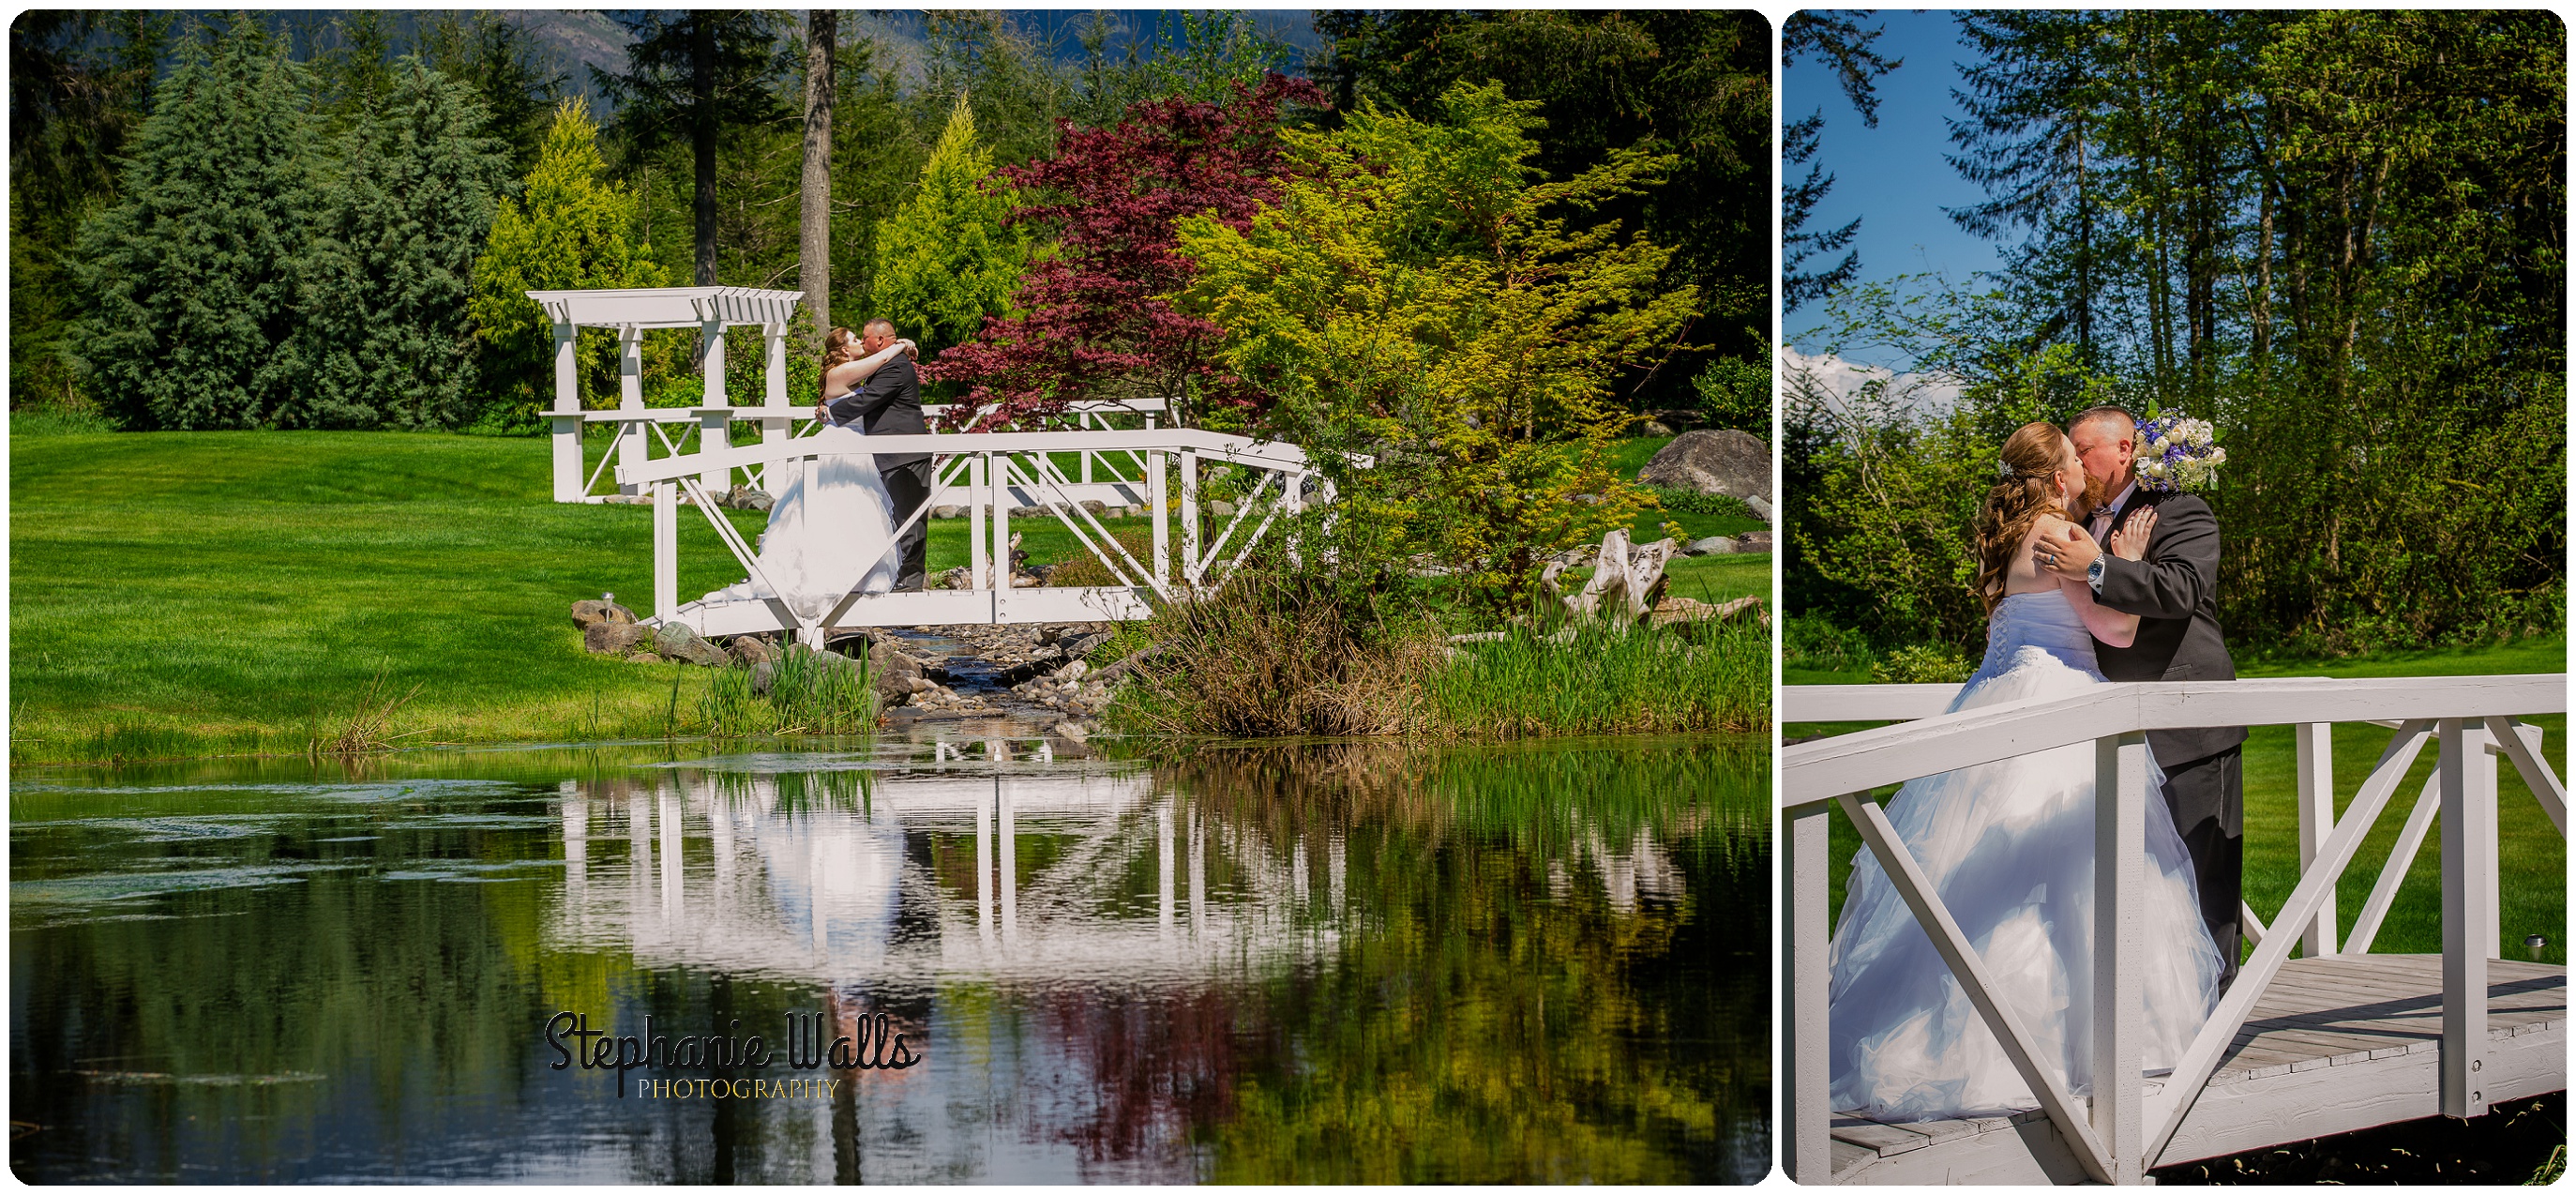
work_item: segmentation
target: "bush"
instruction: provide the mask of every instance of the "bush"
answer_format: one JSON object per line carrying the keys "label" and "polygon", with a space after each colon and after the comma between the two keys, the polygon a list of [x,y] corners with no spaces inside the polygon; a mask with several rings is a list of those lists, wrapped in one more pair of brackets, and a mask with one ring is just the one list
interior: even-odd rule
{"label": "bush", "polygon": [[1649,485],[1640,487],[1655,497],[1661,508],[1669,512],[1735,517],[1760,522],[1767,522],[1741,499],[1733,496],[1710,494],[1687,488]]}
{"label": "bush", "polygon": [[1899,684],[1964,682],[1974,672],[1971,663],[1950,649],[1933,645],[1913,645],[1891,651],[1870,669],[1873,682]]}
{"label": "bush", "polygon": [[1837,673],[1876,672],[1880,666],[1877,654],[1864,634],[1834,623],[1829,619],[1813,614],[1789,617],[1783,627],[1784,666]]}
{"label": "bush", "polygon": [[1731,357],[1713,361],[1692,380],[1705,416],[1712,427],[1745,431],[1769,441],[1772,435],[1772,375],[1767,356],[1759,363]]}

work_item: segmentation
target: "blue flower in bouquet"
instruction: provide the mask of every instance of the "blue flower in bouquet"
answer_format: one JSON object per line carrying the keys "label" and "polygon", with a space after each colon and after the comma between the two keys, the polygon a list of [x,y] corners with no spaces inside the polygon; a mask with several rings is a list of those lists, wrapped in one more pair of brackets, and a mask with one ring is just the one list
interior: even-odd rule
{"label": "blue flower in bouquet", "polygon": [[2134,465],[2138,484],[2146,490],[2165,492],[2206,490],[2215,483],[2217,467],[2225,462],[2226,450],[2216,445],[2214,427],[2206,420],[2192,419],[2178,412],[2138,420]]}

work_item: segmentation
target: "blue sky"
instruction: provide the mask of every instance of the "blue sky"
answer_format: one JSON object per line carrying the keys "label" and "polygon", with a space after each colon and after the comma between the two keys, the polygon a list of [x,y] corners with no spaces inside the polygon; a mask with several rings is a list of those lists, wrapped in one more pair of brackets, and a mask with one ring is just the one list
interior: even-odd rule
{"label": "blue sky", "polygon": [[[1996,244],[1961,231],[1941,209],[1980,202],[1983,190],[1961,178],[1943,157],[1952,148],[1945,119],[1959,113],[1949,91],[1960,83],[1955,64],[1972,52],[1959,44],[1948,12],[1887,11],[1870,14],[1867,22],[1885,26],[1874,48],[1885,58],[1903,58],[1903,66],[1878,80],[1879,124],[1865,128],[1827,67],[1808,57],[1786,71],[1782,87],[1784,124],[1821,108],[1825,118],[1818,163],[1837,180],[1812,219],[1814,228],[1835,228],[1857,216],[1863,223],[1850,247],[1861,254],[1860,281],[1902,274],[1944,270],[1955,279],[2000,266]],[[1817,322],[1821,310],[1812,304],[1787,316],[1782,330],[1792,343]],[[1804,178],[1804,168],[1783,164],[1789,183]]]}

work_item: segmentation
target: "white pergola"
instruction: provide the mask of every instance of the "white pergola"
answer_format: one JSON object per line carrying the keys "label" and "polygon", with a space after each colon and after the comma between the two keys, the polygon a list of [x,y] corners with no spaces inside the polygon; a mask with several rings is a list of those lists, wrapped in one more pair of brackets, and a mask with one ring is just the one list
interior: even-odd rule
{"label": "white pergola", "polygon": [[[585,421],[621,421],[619,464],[642,464],[647,454],[643,436],[623,434],[623,425],[645,410],[642,392],[640,346],[645,329],[697,328],[706,338],[702,405],[670,415],[721,435],[730,420],[748,415],[760,421],[764,441],[782,441],[790,437],[794,413],[788,404],[785,332],[803,292],[708,286],[628,289],[527,291],[554,323],[556,396],[553,411],[556,501],[583,501],[581,431]],[[584,415],[574,348],[581,327],[616,328],[619,344],[619,413]],[[740,410],[727,402],[723,344],[727,328],[735,326],[760,326],[765,344],[765,393],[756,411]]]}

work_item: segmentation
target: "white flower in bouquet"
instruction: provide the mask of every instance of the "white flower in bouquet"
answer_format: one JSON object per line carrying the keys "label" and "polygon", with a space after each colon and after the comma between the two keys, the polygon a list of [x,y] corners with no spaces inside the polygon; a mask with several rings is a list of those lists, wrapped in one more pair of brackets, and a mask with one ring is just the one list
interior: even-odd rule
{"label": "white flower in bouquet", "polygon": [[2225,461],[2224,450],[2215,444],[2215,429],[2210,422],[2173,413],[2138,421],[2137,429],[2142,450],[2134,460],[2141,487],[2154,491],[2201,491],[2215,485],[2217,467]]}

